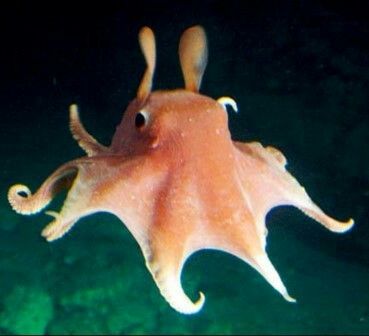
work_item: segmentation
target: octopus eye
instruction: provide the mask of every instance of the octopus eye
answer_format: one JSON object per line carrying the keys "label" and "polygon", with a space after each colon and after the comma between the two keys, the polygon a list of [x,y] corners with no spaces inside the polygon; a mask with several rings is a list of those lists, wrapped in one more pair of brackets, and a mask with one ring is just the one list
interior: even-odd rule
{"label": "octopus eye", "polygon": [[136,114],[135,119],[135,125],[137,129],[142,129],[146,124],[147,126],[148,118],[149,120],[147,112],[143,111],[140,111]]}

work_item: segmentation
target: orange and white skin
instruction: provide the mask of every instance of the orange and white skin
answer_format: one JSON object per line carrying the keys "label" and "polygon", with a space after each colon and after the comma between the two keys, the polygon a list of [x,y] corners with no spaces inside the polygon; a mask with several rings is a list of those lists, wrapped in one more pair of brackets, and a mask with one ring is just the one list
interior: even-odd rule
{"label": "orange and white skin", "polygon": [[65,163],[49,177],[33,195],[26,186],[18,184],[12,186],[8,193],[9,202],[16,212],[26,215],[37,213],[47,206],[57,192],[64,188],[70,188],[61,212],[46,211],[55,218],[41,233],[49,242],[60,238],[81,218],[101,211],[115,214],[127,227],[139,244],[149,269],[162,295],[172,307],[181,313],[190,314],[198,312],[204,304],[205,296],[200,292],[198,300],[194,303],[184,292],[181,285],[181,271],[187,258],[195,252],[204,249],[216,249],[235,255],[252,266],[288,301],[293,301],[266,253],[266,215],[273,207],[292,204],[333,232],[345,232],[353,226],[354,221],[340,222],[326,215],[310,198],[304,189],[286,169],[286,160],[283,154],[273,147],[264,147],[259,142],[245,143],[233,141],[228,126],[226,105],[238,109],[233,99],[225,97],[216,100],[198,93],[207,61],[207,45],[205,32],[199,25],[186,29],[181,38],[179,48],[180,61],[185,83],[185,89],[151,91],[156,60],[155,39],[151,28],[143,27],[138,36],[147,66],[135,99],[130,103],[114,136],[110,146],[101,145],[85,129],[81,123],[76,104],[70,107],[70,127],[73,135],[87,156]]}

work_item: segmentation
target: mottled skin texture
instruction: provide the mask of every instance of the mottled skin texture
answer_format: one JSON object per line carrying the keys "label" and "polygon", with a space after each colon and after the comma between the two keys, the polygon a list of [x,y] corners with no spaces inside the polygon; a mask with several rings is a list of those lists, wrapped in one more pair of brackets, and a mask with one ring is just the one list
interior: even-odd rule
{"label": "mottled skin texture", "polygon": [[[31,214],[42,210],[61,188],[70,188],[65,202],[60,213],[47,212],[56,218],[41,233],[49,242],[60,238],[82,217],[101,211],[109,212],[116,215],[125,224],[140,246],[148,267],[161,293],[171,306],[179,312],[188,314],[198,312],[204,303],[204,295],[200,292],[200,298],[194,304],[184,293],[180,280],[182,266],[190,254],[202,249],[216,249],[233,254],[251,265],[287,300],[293,301],[266,254],[266,236],[265,217],[269,210],[280,205],[294,205],[332,231],[343,232],[351,228],[354,221],[339,222],[327,216],[311,200],[305,191],[285,168],[286,160],[282,153],[273,147],[263,147],[259,142],[245,143],[232,141],[228,126],[227,112],[224,104],[198,93],[207,57],[205,33],[199,26],[188,30],[181,41],[180,53],[186,88],[178,90],[150,92],[155,64],[155,45],[151,30],[143,30],[140,36],[141,46],[148,66],[135,99],[129,105],[109,147],[99,144],[83,127],[79,120],[76,105],[71,106],[71,129],[74,137],[86,152],[88,156],[64,164],[45,181],[33,196],[25,185],[15,185],[10,188],[8,198],[14,210],[22,214]],[[144,123],[137,122],[138,114],[141,119]]]}

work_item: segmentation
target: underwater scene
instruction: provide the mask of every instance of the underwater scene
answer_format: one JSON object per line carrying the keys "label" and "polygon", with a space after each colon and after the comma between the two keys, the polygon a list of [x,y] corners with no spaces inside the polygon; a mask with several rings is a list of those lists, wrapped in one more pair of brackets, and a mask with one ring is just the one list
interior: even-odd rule
{"label": "underwater scene", "polygon": [[93,4],[58,1],[43,5],[17,2],[0,8],[1,59],[0,66],[0,140],[0,334],[60,335],[129,334],[295,334],[308,335],[369,334],[369,1],[210,1],[115,1]]}

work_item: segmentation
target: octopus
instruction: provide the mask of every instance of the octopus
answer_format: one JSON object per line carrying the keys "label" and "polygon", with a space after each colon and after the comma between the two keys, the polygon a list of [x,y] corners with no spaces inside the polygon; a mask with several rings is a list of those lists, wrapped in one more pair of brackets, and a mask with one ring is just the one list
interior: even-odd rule
{"label": "octopus", "polygon": [[341,233],[348,231],[354,224],[353,218],[343,222],[334,219],[326,214],[315,204],[301,185],[286,169],[287,160],[281,151],[271,146],[264,146],[259,142],[243,142],[232,140],[228,124],[227,106],[237,111],[237,103],[231,97],[222,97],[216,100],[198,93],[207,63],[208,53],[206,33],[199,24],[185,30],[180,39],[179,48],[179,58],[184,80],[184,89],[151,91],[156,63],[156,46],[154,32],[148,27],[143,27],[139,32],[139,42],[146,64],[146,68],[138,88],[136,96],[129,104],[109,146],[102,145],[85,129],[80,120],[78,109],[75,104],[70,106],[70,129],[73,136],[86,155],[62,165],[46,179],[36,192],[32,193],[27,186],[20,184],[11,185],[8,192],[8,199],[12,208],[19,214],[32,215],[44,209],[61,189],[68,189],[66,198],[60,211],[45,211],[54,218],[42,231],[42,235],[49,243],[64,236],[79,219],[100,212],[107,212],[115,215],[122,221],[139,245],[147,266],[161,294],[172,308],[183,314],[193,314],[200,311],[205,301],[205,295],[200,291],[196,300],[192,300],[185,292],[181,283],[181,275],[184,264],[190,255],[204,249],[219,250],[236,256],[251,266],[265,278],[268,283],[288,301],[294,302],[269,258],[266,251],[267,231],[265,221],[267,214],[272,208],[283,205],[293,205],[331,231]]}

